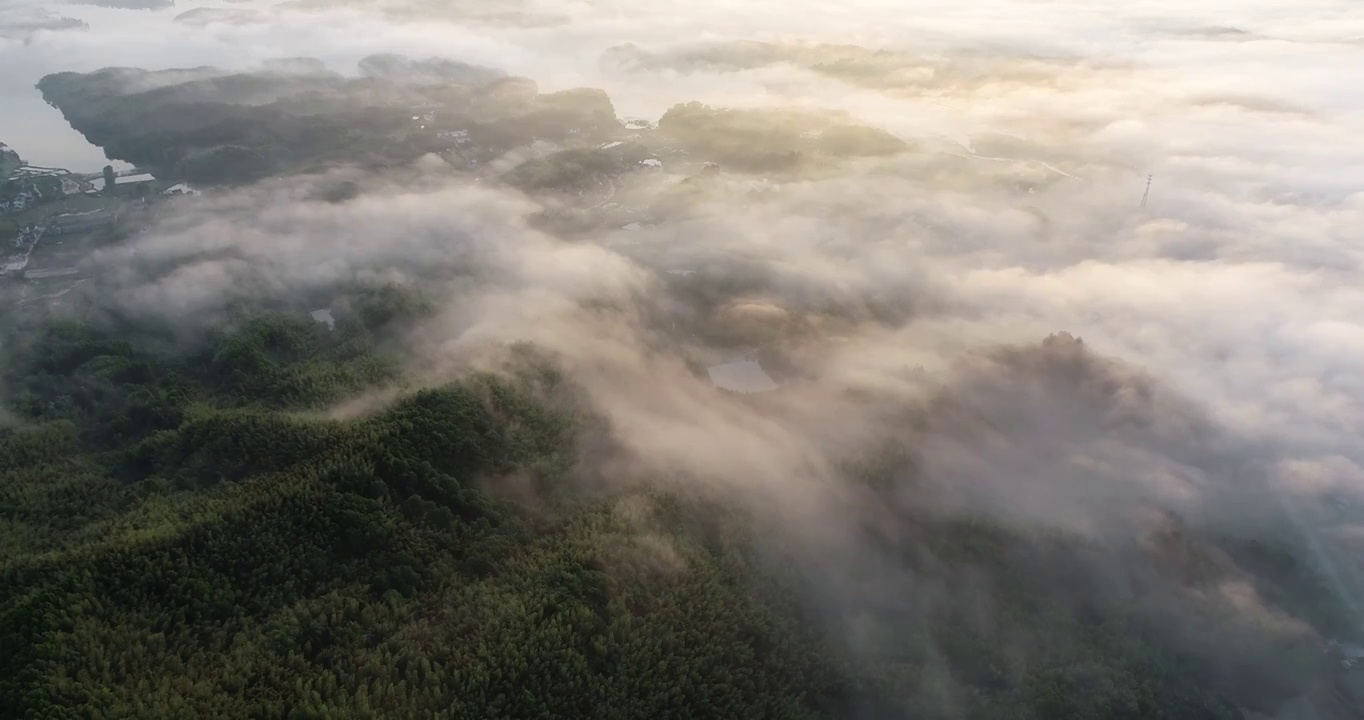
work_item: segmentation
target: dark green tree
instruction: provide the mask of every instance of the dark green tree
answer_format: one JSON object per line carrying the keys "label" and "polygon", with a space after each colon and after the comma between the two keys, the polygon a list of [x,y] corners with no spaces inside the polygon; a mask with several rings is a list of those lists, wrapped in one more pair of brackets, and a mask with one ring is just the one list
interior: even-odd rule
{"label": "dark green tree", "polygon": [[[896,571],[933,590],[859,605],[841,621],[812,601],[806,571],[771,559],[773,543],[749,512],[676,485],[588,491],[571,480],[593,413],[576,402],[563,376],[530,348],[518,348],[505,372],[412,391],[362,417],[339,421],[318,410],[394,377],[357,340],[426,311],[421,299],[382,289],[353,298],[331,332],[301,313],[245,314],[191,346],[157,346],[150,332],[61,321],[22,329],[0,358],[0,393],[15,421],[0,427],[0,717],[405,718],[979,718],[986,720],[1230,720],[1240,715],[1226,697],[1276,708],[1291,687],[1274,688],[1284,673],[1235,662],[1212,663],[1177,651],[1139,604],[1085,592],[1094,579],[1081,539],[1037,537],[983,520],[905,516],[897,529],[907,543]],[[1281,608],[1313,577],[1275,546],[1219,541],[1219,557],[1237,557]],[[849,469],[847,481],[881,489],[909,458],[891,451]],[[1192,558],[1212,545],[1191,531],[1166,538],[1162,547]],[[1293,665],[1305,667],[1321,653],[1314,647]],[[856,625],[856,647],[836,628]],[[1216,573],[1214,562],[1184,563]]]}

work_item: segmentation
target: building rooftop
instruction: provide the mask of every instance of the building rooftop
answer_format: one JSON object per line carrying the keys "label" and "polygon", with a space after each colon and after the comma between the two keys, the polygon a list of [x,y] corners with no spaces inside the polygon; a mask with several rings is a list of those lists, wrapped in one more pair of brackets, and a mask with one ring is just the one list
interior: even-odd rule
{"label": "building rooftop", "polygon": [[174,195],[178,194],[191,195],[200,195],[202,192],[186,183],[181,182],[171,186],[162,191],[162,195]]}
{"label": "building rooftop", "polygon": [[151,173],[140,173],[133,175],[120,176],[115,178],[115,185],[121,185],[134,184],[153,181],[155,178]]}

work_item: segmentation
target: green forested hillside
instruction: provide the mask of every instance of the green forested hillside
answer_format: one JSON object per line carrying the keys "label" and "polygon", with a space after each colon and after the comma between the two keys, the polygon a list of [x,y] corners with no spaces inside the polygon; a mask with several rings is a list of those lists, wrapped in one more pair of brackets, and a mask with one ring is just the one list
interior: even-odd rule
{"label": "green forested hillside", "polygon": [[1199,667],[1196,658],[1157,639],[1135,608],[1082,600],[1062,583],[1064,551],[1049,556],[1050,577],[1029,569],[1038,546],[977,520],[915,519],[918,553],[904,555],[941,594],[992,598],[986,619],[972,603],[943,603],[862,614],[863,641],[851,642],[838,615],[802,589],[802,575],[773,562],[741,510],[661,489],[573,490],[576,442],[591,418],[550,366],[527,355],[508,376],[469,376],[446,385],[410,391],[370,416],[342,421],[316,411],[370,386],[401,381],[381,350],[387,328],[421,305],[379,293],[340,315],[334,332],[302,313],[250,314],[186,345],[137,328],[54,320],[24,329],[5,357],[4,395],[11,413],[0,441],[0,716],[20,718],[845,718],[1233,718],[1231,699],[1258,671]]}

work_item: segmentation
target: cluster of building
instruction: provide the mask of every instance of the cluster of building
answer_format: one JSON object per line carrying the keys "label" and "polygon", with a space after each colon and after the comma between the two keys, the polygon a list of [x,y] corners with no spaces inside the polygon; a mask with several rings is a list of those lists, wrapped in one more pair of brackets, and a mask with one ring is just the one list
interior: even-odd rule
{"label": "cluster of building", "polygon": [[15,249],[21,251],[33,246],[45,231],[47,226],[35,223],[22,226],[18,228],[16,233],[11,241]]}
{"label": "cluster of building", "polygon": [[64,169],[39,167],[24,164],[12,171],[10,176],[0,184],[0,216],[17,214],[41,203],[80,193],[90,186],[88,182]]}
{"label": "cluster of building", "polygon": [[[110,228],[120,223],[145,223],[149,215],[148,193],[156,179],[151,173],[133,171],[127,174],[114,176],[112,181],[120,196],[127,196],[130,201],[103,203],[91,210],[53,214],[17,227],[7,248],[0,247],[0,278],[22,278],[28,280],[39,280],[80,275],[82,270],[72,267],[30,268],[30,257],[37,244],[49,236],[76,236]],[[105,175],[78,175],[59,168],[39,168],[16,162],[17,168],[5,168],[10,175],[7,180],[0,180],[0,216],[13,215],[43,204],[72,196],[108,194]],[[169,197],[202,195],[199,190],[186,183],[177,183],[160,191],[160,195]]]}
{"label": "cluster of building", "polygon": [[22,272],[28,264],[28,253],[35,244],[39,241],[46,230],[46,226],[39,224],[31,224],[18,228],[17,232],[11,240],[15,253],[10,255],[0,262],[0,277],[10,277]]}
{"label": "cluster of building", "polygon": [[[26,183],[19,185],[18,191],[6,198],[0,198],[0,216],[17,214],[38,204],[42,199],[41,194],[30,184]],[[22,180],[14,180],[13,183],[22,183]]]}
{"label": "cluster of building", "polygon": [[26,255],[15,255],[7,258],[3,261],[0,261],[0,278],[12,276],[22,272],[27,265],[28,259]]}
{"label": "cluster of building", "polygon": [[[58,168],[37,168],[24,165],[15,175],[0,185],[6,191],[0,194],[0,216],[18,214],[39,204],[78,194],[96,195],[105,192],[106,179],[102,176],[79,176]],[[154,182],[156,178],[151,173],[135,173],[115,177],[114,184],[121,189]],[[165,194],[198,194],[198,191],[182,183],[169,189]]]}
{"label": "cluster of building", "polygon": [[11,241],[14,252],[0,262],[0,277],[15,277],[22,273],[24,279],[43,279],[77,274],[77,270],[67,269],[26,270],[32,250],[43,237],[67,235],[89,232],[113,226],[119,218],[119,213],[116,209],[99,208],[94,210],[77,213],[66,213],[49,218],[42,222],[32,223],[19,227]]}
{"label": "cluster of building", "polygon": [[[155,177],[149,173],[137,173],[133,174],[116,176],[113,183],[117,187],[129,187],[155,181]],[[87,193],[94,194],[105,191],[106,180],[103,176],[91,177],[88,182],[91,188]]]}

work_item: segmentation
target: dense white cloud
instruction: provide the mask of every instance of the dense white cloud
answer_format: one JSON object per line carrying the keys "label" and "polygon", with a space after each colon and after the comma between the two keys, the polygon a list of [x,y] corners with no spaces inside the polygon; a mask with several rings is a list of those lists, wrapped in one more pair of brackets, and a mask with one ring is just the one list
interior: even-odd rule
{"label": "dense white cloud", "polygon": [[[334,280],[368,268],[461,256],[486,275],[428,331],[414,351],[428,371],[493,341],[531,339],[564,356],[639,457],[720,481],[737,476],[796,518],[815,517],[829,495],[789,493],[791,477],[827,480],[833,454],[874,433],[891,410],[842,391],[868,391],[883,401],[930,403],[940,390],[988,417],[995,430],[953,420],[922,440],[928,467],[995,511],[1096,533],[1137,498],[1192,506],[1209,485],[1272,479],[1290,502],[1308,503],[1324,492],[1364,494],[1364,293],[1360,234],[1364,219],[1364,96],[1356,88],[1364,57],[1364,11],[1352,0],[1148,3],[988,0],[941,2],[545,2],[513,6],[522,23],[448,15],[413,23],[369,5],[317,12],[252,5],[266,22],[169,26],[174,12],[132,14],[72,7],[91,31],[39,33],[26,43],[1,41],[0,137],[35,162],[92,164],[34,117],[52,118],[29,87],[44,73],[106,66],[248,66],[282,55],[313,55],[348,73],[360,57],[377,52],[446,56],[533,77],[545,88],[603,86],[621,115],[656,116],[674,102],[835,107],[917,143],[908,156],[834,177],[787,185],[762,202],[709,199],[683,218],[642,229],[628,253],[597,244],[565,245],[525,225],[532,202],[506,192],[442,182],[333,205],[300,203],[286,193],[221,198],[99,262],[116,270],[206,247],[239,251],[237,261],[189,264],[149,285],[131,277],[123,301],[150,307],[206,308],[249,275],[279,287]],[[845,315],[801,351],[820,379],[758,402],[717,397],[676,358],[655,350],[644,313],[584,314],[580,300],[647,298],[659,293],[661,267],[711,255],[755,258],[772,264],[768,302],[799,314],[821,301]],[[768,62],[695,64],[687,53],[739,39],[887,48],[892,73],[861,77],[830,72],[792,52]],[[997,345],[1028,344],[1067,330],[1108,361],[1076,359],[1069,343],[991,355]],[[603,60],[602,53],[627,42],[660,62],[648,67]],[[879,301],[904,311],[892,323],[872,323]],[[1138,209],[1148,173],[1154,175],[1148,209]]]}

